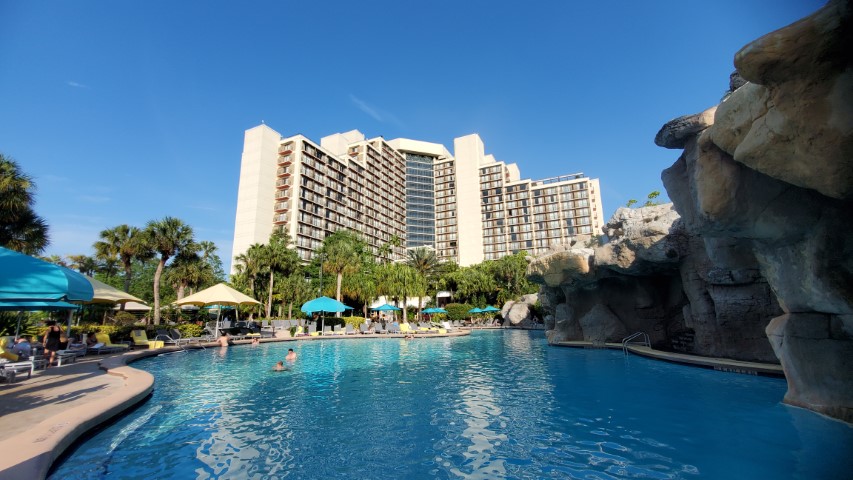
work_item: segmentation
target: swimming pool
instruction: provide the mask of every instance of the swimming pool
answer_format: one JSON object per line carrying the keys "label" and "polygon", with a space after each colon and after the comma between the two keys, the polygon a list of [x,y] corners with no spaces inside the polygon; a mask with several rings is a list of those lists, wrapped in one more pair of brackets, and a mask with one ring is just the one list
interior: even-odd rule
{"label": "swimming pool", "polygon": [[[156,375],[155,392],[149,401],[83,443],[50,474],[52,479],[127,478],[331,478],[688,478],[849,478],[853,467],[853,428],[810,412],[781,405],[785,380],[725,373],[670,364],[612,351],[548,347],[541,332],[511,331],[477,331],[468,337],[437,339],[359,339],[279,343],[193,351],[145,359],[132,365]],[[292,346],[300,355],[291,372],[271,372],[272,367]]]}

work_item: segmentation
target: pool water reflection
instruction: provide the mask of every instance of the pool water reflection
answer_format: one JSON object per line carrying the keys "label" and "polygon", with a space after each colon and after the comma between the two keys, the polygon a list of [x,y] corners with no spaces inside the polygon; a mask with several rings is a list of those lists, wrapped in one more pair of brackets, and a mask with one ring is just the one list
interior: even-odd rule
{"label": "pool water reflection", "polygon": [[[784,381],[673,365],[606,350],[582,350],[548,347],[540,331],[477,331],[469,337],[438,339],[349,339],[209,349],[149,358],[133,364],[156,375],[155,393],[144,405],[81,444],[51,475],[54,479],[113,478],[388,478],[849,478],[852,465],[853,428],[812,413],[780,404],[786,388]],[[275,361],[282,360],[291,346],[300,354],[291,371],[272,372]]]}

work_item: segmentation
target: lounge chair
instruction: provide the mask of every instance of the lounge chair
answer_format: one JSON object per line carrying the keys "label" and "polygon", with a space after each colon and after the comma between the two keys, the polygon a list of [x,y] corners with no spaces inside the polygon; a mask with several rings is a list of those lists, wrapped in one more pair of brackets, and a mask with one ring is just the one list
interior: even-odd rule
{"label": "lounge chair", "polygon": [[320,334],[321,333],[316,331],[316,325],[314,324],[312,324],[308,326],[308,335],[311,336],[319,336]]}
{"label": "lounge chair", "polygon": [[374,332],[377,334],[385,334],[389,332],[384,328],[383,324],[377,322],[375,323],[374,324]]}
{"label": "lounge chair", "polygon": [[138,330],[132,330],[131,335],[131,340],[134,347],[138,347],[149,348],[150,343],[147,337],[145,330]]}
{"label": "lounge chair", "polygon": [[344,333],[347,335],[352,335],[356,334],[356,332],[351,324],[347,324]]}
{"label": "lounge chair", "polygon": [[130,345],[126,345],[122,343],[114,343],[110,340],[110,336],[105,333],[96,333],[94,338],[98,339],[98,343],[102,343],[104,345],[100,348],[118,352],[128,350],[130,347]]}

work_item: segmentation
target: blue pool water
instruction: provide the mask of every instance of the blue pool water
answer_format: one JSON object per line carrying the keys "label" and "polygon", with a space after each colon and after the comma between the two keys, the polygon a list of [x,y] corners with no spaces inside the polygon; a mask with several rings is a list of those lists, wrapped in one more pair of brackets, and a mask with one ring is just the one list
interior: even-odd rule
{"label": "blue pool water", "polygon": [[[144,405],[82,443],[50,476],[54,479],[128,478],[250,478],[265,479],[362,478],[366,479],[469,478],[576,478],[799,479],[850,478],[853,471],[853,427],[780,403],[786,388],[785,381],[673,365],[607,350],[580,350],[547,346],[541,332],[509,331],[478,331],[468,337],[447,339],[358,339],[269,344],[194,351],[151,358],[132,364],[156,376],[155,393]],[[300,355],[291,372],[271,372],[272,365],[283,358],[290,346]]]}

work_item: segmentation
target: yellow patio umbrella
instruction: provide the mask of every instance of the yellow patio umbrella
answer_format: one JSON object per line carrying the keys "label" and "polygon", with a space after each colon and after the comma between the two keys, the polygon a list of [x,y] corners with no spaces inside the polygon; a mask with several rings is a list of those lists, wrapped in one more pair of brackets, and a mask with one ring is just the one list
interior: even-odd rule
{"label": "yellow patio umbrella", "polygon": [[[194,305],[198,306],[215,305],[231,305],[236,306],[250,304],[255,304],[260,305],[260,302],[230,287],[224,283],[220,283],[174,302],[177,305]],[[221,313],[220,307],[217,317],[216,336],[219,337],[219,329]]]}
{"label": "yellow patio umbrella", "polygon": [[88,276],[85,276],[92,286],[94,294],[91,300],[83,303],[119,303],[132,302],[145,303],[142,299]]}

